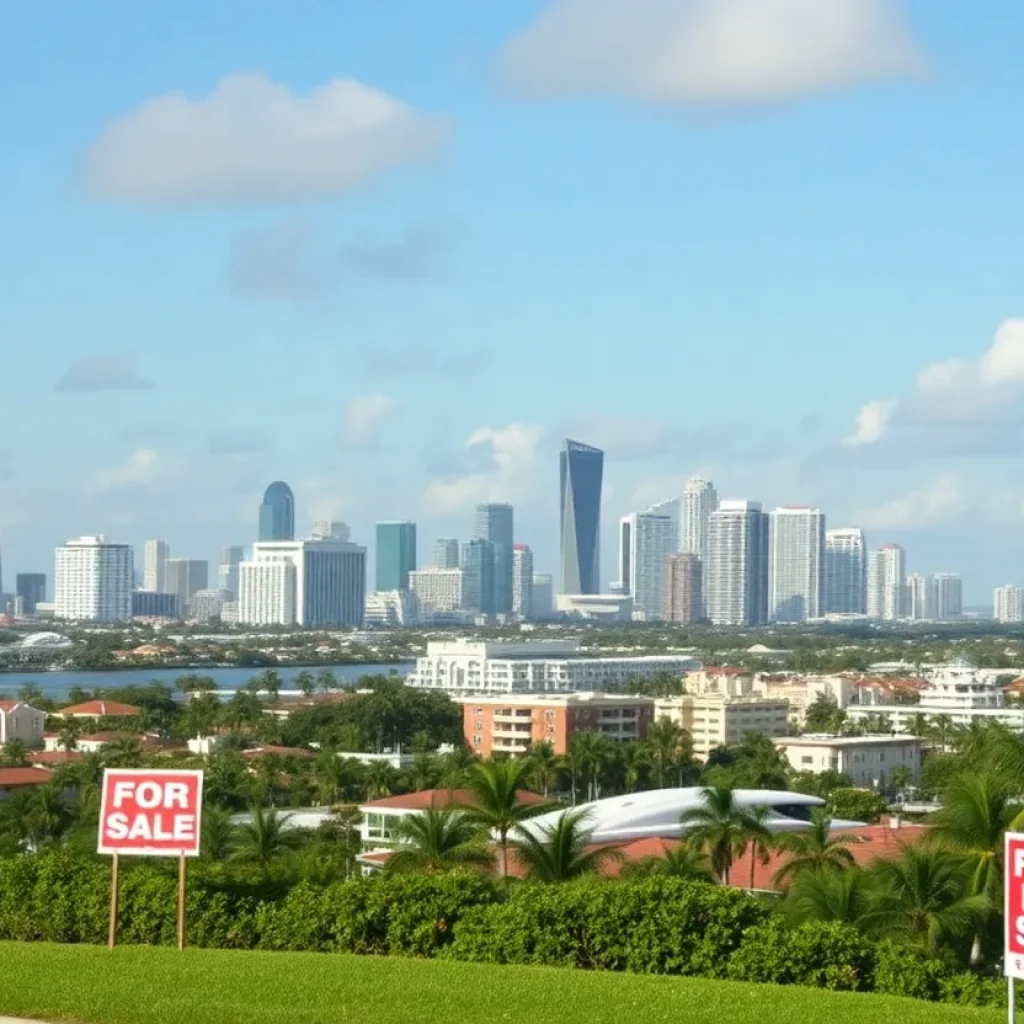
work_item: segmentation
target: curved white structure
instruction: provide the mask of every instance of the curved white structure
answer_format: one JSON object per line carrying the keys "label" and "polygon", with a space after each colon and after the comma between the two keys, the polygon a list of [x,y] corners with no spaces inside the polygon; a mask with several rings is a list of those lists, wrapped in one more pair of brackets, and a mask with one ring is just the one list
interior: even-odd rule
{"label": "curved white structure", "polygon": [[[674,838],[682,836],[688,829],[680,821],[683,812],[701,807],[704,800],[704,789],[700,787],[655,790],[618,796],[578,805],[575,809],[588,812],[584,824],[593,831],[592,843],[620,843],[655,837]],[[825,801],[816,797],[783,791],[759,790],[736,790],[733,795],[739,807],[749,810],[766,805],[772,812],[766,826],[773,832],[801,831],[808,828],[811,812],[816,808],[825,806]],[[538,829],[554,824],[564,811],[558,810],[528,820],[521,827],[537,836]],[[862,826],[860,822],[833,820],[832,829],[839,830]]]}
{"label": "curved white structure", "polygon": [[44,647],[55,648],[61,648],[71,646],[72,642],[69,638],[54,632],[39,632],[27,635],[21,642],[20,646],[24,648]]}

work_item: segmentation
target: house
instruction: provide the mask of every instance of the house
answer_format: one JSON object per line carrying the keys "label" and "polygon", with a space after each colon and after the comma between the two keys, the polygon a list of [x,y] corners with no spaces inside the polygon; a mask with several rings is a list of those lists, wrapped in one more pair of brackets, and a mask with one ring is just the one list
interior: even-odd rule
{"label": "house", "polygon": [[34,767],[9,767],[0,769],[0,801],[10,794],[45,785],[52,779],[52,772],[45,769]]}
{"label": "house", "polygon": [[128,718],[139,716],[140,708],[127,704],[108,700],[96,699],[67,707],[56,713],[58,717],[80,719],[92,719],[117,717]]}
{"label": "house", "polygon": [[23,702],[16,700],[0,700],[0,746],[13,741],[18,741],[30,747],[42,745],[46,717],[45,713]]}
{"label": "house", "polygon": [[62,749],[50,750],[33,751],[29,754],[27,759],[33,767],[49,769],[55,768],[61,765],[80,763],[86,761],[86,754],[77,750],[66,751]]}
{"label": "house", "polygon": [[784,754],[794,770],[814,772],[835,771],[849,776],[857,787],[879,787],[891,781],[894,768],[906,769],[907,783],[916,784],[920,777],[922,739],[910,735],[890,736],[841,737],[822,735],[806,735],[775,740],[776,746]]}

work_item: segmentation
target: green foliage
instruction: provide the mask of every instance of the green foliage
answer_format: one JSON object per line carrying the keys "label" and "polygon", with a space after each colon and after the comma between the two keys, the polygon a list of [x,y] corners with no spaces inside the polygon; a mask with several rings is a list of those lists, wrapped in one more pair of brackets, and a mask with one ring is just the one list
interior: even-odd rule
{"label": "green foliage", "polygon": [[829,802],[829,808],[831,816],[838,819],[857,821],[871,824],[877,822],[886,811],[887,806],[883,798],[873,790],[854,788],[838,788],[833,790]]}

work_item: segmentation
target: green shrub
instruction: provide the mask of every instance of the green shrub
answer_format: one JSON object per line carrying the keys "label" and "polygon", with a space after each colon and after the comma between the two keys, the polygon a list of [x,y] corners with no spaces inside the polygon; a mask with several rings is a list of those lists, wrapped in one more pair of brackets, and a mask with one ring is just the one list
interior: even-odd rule
{"label": "green shrub", "polygon": [[939,999],[941,982],[945,967],[939,962],[928,958],[915,950],[888,940],[876,943],[875,954],[874,991],[881,993],[931,1000]]}

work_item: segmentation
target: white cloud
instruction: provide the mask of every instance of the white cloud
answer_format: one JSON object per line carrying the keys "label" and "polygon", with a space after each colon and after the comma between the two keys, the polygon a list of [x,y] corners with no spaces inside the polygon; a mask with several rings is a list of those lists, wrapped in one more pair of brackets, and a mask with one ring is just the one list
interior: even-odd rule
{"label": "white cloud", "polygon": [[307,96],[299,96],[259,72],[225,77],[205,99],[192,99],[178,92],[156,97],[110,124],[85,153],[83,172],[86,191],[95,198],[145,204],[277,202],[337,195],[385,170],[429,157],[440,150],[451,133],[447,120],[425,116],[383,91],[351,79],[335,79]]}
{"label": "white cloud", "polygon": [[860,510],[855,517],[856,522],[866,528],[882,529],[915,528],[942,525],[958,520],[971,510],[970,490],[964,487],[956,474],[948,473],[936,478],[930,483],[893,500]]}
{"label": "white cloud", "polygon": [[127,487],[142,487],[150,485],[157,481],[161,474],[160,459],[156,450],[148,447],[139,447],[134,450],[128,460],[121,466],[99,471],[89,483],[88,490],[102,492]]}
{"label": "white cloud", "polygon": [[930,364],[919,373],[910,392],[898,400],[872,400],[859,409],[855,431],[843,443],[858,446],[872,446],[884,441],[904,441],[923,451],[964,454],[1005,453],[1019,448],[1018,431],[1006,429],[1007,421],[1024,417],[1024,319],[1010,319],[1001,324],[990,347],[974,361],[955,359]]}
{"label": "white cloud", "polygon": [[376,450],[380,444],[380,435],[383,425],[398,406],[393,398],[380,392],[374,392],[351,399],[346,409],[344,420],[344,439],[348,444],[368,450]]}
{"label": "white cloud", "polygon": [[888,421],[897,403],[891,400],[874,400],[865,404],[858,413],[856,428],[853,434],[844,439],[843,444],[855,446],[877,443],[883,435]]}
{"label": "white cloud", "polygon": [[861,83],[921,75],[925,63],[902,16],[900,0],[552,0],[532,25],[506,45],[497,64],[503,78],[521,91],[540,96],[608,94],[665,106],[763,103],[822,93]]}
{"label": "white cloud", "polygon": [[483,427],[473,432],[464,446],[475,456],[485,452],[489,462],[489,468],[452,479],[434,481],[427,487],[424,503],[431,514],[441,516],[466,513],[474,504],[490,501],[509,501],[526,495],[532,490],[536,476],[537,450],[545,431],[541,426],[514,423],[502,428]]}

